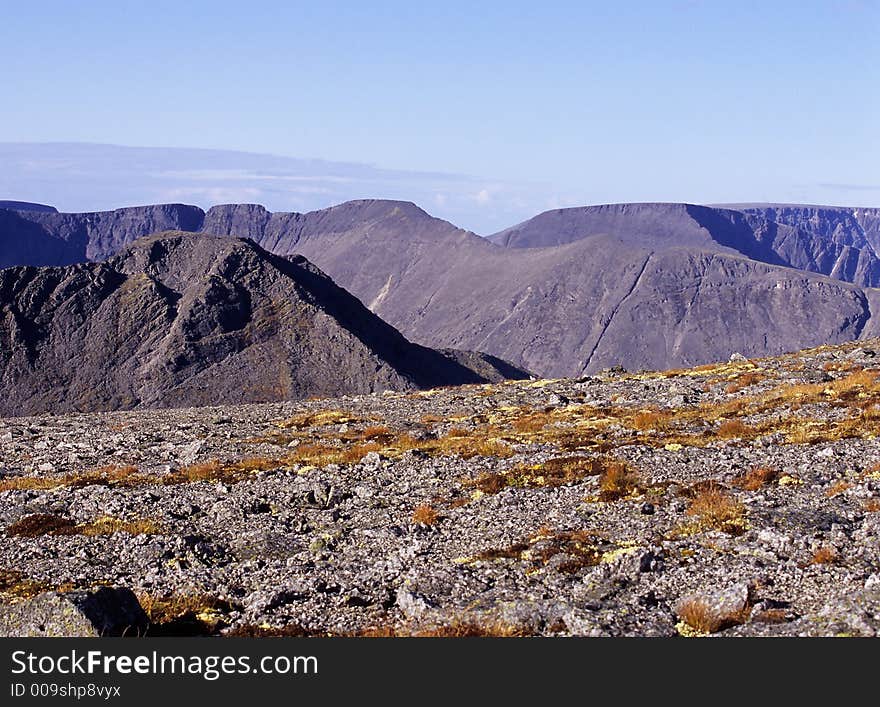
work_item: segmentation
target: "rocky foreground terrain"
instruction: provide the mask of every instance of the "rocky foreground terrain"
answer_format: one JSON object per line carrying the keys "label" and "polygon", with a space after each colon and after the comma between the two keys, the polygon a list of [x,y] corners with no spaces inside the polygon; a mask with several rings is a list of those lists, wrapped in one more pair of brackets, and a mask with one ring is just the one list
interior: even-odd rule
{"label": "rocky foreground terrain", "polygon": [[880,627],[880,341],[876,339],[761,360],[742,359],[685,370],[638,374],[612,370],[579,379],[521,381],[288,403],[14,418],[0,421],[0,587],[3,605],[0,626],[5,633],[89,632],[89,621],[70,616],[118,612],[130,617],[128,628],[105,623],[94,630],[161,635],[546,635],[551,636],[876,635]]}

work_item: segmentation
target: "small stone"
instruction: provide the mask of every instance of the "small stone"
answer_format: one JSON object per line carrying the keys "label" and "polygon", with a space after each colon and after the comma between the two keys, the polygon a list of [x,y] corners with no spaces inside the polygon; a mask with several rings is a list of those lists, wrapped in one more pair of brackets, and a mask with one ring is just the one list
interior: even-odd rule
{"label": "small stone", "polygon": [[729,358],[729,362],[744,362],[748,359],[742,354],[738,352],[733,352]]}
{"label": "small stone", "polygon": [[641,505],[640,510],[641,514],[646,515],[653,515],[655,512],[655,506],[651,503],[645,503]]}
{"label": "small stone", "polygon": [[400,587],[396,594],[396,601],[397,605],[408,619],[416,619],[421,617],[432,608],[431,604],[421,595],[416,593],[405,587]]}
{"label": "small stone", "polygon": [[181,465],[190,465],[194,463],[199,453],[205,444],[203,440],[195,440],[181,447],[178,452],[178,460]]}
{"label": "small stone", "polygon": [[343,603],[347,606],[352,607],[365,607],[370,605],[371,603],[368,599],[364,597],[358,592],[354,592],[346,597]]}
{"label": "small stone", "polygon": [[361,460],[361,464],[367,471],[376,471],[382,467],[382,458],[376,451],[370,451]]}
{"label": "small stone", "polygon": [[652,551],[647,551],[639,559],[639,572],[644,573],[650,572],[658,570],[662,567],[662,559]]}

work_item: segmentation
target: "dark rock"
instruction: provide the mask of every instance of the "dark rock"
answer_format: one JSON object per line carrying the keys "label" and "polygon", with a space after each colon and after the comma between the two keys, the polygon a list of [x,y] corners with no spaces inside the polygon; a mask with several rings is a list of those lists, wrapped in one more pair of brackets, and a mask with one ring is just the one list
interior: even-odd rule
{"label": "dark rock", "polygon": [[143,635],[147,628],[148,620],[133,592],[129,589],[104,587],[94,591],[48,592],[19,603],[0,607],[0,635],[22,637],[73,637],[134,636]]}
{"label": "dark rock", "polygon": [[645,573],[648,572],[652,572],[661,570],[663,566],[663,561],[661,556],[653,551],[648,551],[639,557],[639,572]]}

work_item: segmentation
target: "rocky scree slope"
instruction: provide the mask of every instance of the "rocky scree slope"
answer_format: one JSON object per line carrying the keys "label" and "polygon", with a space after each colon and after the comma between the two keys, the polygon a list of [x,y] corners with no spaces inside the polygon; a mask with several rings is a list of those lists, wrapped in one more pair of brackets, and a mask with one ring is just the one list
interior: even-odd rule
{"label": "rocky scree slope", "polygon": [[102,262],[61,267],[19,267],[0,270],[0,415],[264,401],[480,382],[527,374],[494,358],[466,352],[443,353],[412,344],[302,257],[273,256],[247,240],[170,232],[139,240],[120,254]]}
{"label": "rocky scree slope", "polygon": [[[877,636],[880,623],[880,339],[765,359],[737,359],[691,369],[517,382],[273,404],[81,414],[0,420],[0,630],[9,633],[118,632],[122,620],[146,635],[298,635]],[[112,622],[87,606],[116,601]]]}

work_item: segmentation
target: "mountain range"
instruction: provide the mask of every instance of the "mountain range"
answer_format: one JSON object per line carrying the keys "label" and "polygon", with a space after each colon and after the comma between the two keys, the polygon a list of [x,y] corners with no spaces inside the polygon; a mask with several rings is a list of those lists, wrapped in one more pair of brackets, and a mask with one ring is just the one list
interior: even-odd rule
{"label": "mountain range", "polygon": [[250,241],[178,232],[168,232],[141,239],[106,261],[62,267],[21,266],[0,270],[0,415],[261,402],[397,390],[408,390],[527,377],[525,373],[491,357],[468,352],[440,351],[412,344],[301,256],[286,258],[269,254]]}
{"label": "mountain range", "polygon": [[[0,266],[65,266],[111,260],[138,239],[164,230],[248,239],[270,254],[305,257],[372,312],[414,342],[426,347],[482,351],[544,377],[580,376],[611,366],[654,369],[700,364],[738,353],[756,357],[877,334],[877,286],[880,282],[880,209],[768,204],[702,206],[687,204],[615,204],[549,211],[485,239],[432,216],[412,203],[366,199],[307,213],[271,213],[257,204],[217,205],[206,212],[194,206],[167,204],[79,214],[0,207]],[[0,307],[17,306],[10,290],[4,289]]]}

